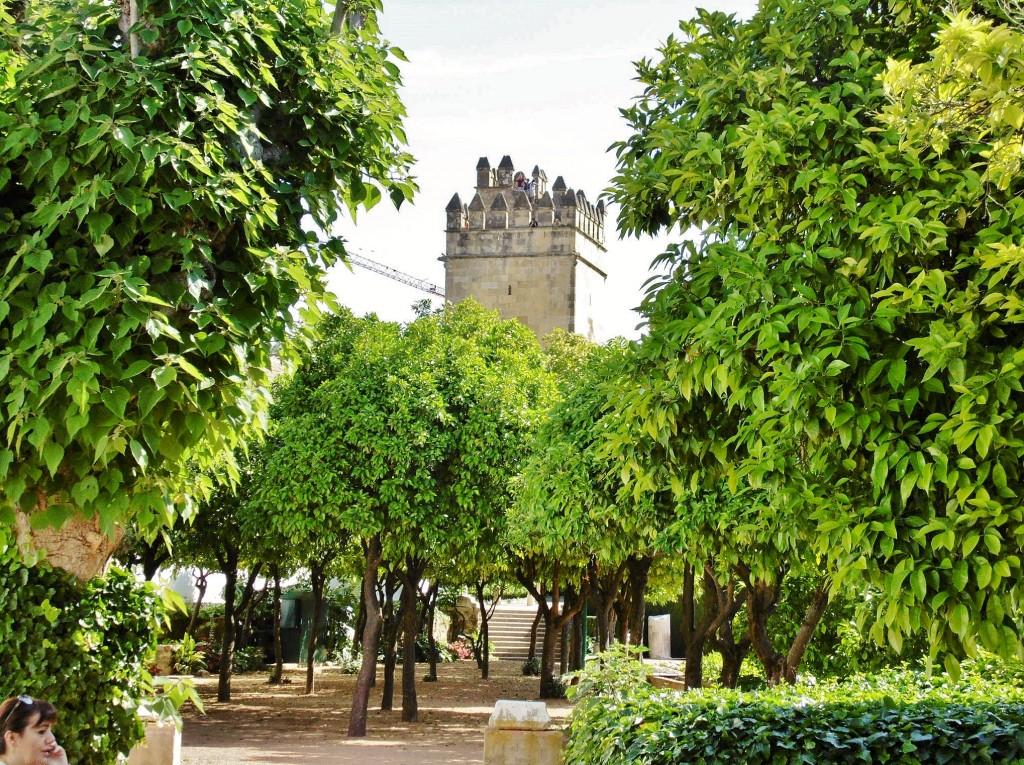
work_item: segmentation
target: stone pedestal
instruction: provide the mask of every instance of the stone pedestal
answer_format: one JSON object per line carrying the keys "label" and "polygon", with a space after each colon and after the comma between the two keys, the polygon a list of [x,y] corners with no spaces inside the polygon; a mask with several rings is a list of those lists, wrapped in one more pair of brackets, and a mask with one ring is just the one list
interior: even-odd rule
{"label": "stone pedestal", "polygon": [[648,620],[648,647],[651,659],[671,659],[671,618],[669,614],[650,616]]}
{"label": "stone pedestal", "polygon": [[561,765],[564,740],[563,731],[551,728],[551,722],[545,702],[498,700],[485,732],[484,765]]}
{"label": "stone pedestal", "polygon": [[181,732],[172,721],[163,722],[147,718],[145,739],[134,747],[128,755],[127,765],[181,765]]}

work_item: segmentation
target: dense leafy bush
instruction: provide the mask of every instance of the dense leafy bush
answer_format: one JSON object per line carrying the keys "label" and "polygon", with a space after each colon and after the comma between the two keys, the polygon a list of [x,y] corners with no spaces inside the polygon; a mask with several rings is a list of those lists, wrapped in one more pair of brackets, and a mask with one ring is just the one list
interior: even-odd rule
{"label": "dense leafy bush", "polygon": [[539,676],[541,667],[539,658],[535,656],[525,661],[521,670],[523,676]]}
{"label": "dense leafy bush", "polygon": [[[434,655],[435,661],[442,663],[446,663],[455,661],[459,658],[454,651],[444,644],[435,641],[434,646]],[[419,662],[425,662],[429,661],[430,655],[430,645],[425,635],[422,634],[417,637],[416,644],[416,660]]]}
{"label": "dense leafy bush", "polygon": [[250,646],[245,648],[237,649],[233,652],[233,671],[238,673],[262,670],[266,664],[266,658],[264,649],[260,646]]}
{"label": "dense leafy bush", "polygon": [[604,670],[583,674],[577,695],[581,700],[573,713],[565,763],[571,765],[599,762],[608,765],[698,763],[713,765],[739,762],[776,764],[877,762],[900,763],[1016,763],[1024,760],[1024,694],[1021,669],[985,663],[972,668],[969,676],[959,684],[903,670],[828,685],[784,687],[753,693],[726,691],[661,692],[635,679],[625,682],[609,677],[617,669],[614,664]]}
{"label": "dense leafy bush", "polygon": [[186,634],[179,643],[175,646],[173,656],[173,668],[176,673],[181,674],[192,675],[198,672],[207,670],[206,653],[209,647],[203,643],[198,643],[190,636]]}
{"label": "dense leafy bush", "polygon": [[0,544],[0,698],[24,693],[53,702],[59,711],[58,736],[75,765],[110,765],[120,752],[127,753],[143,732],[135,711],[144,698],[151,696],[151,679],[146,668],[154,653],[161,604],[149,585],[140,585],[130,573],[115,568],[103,577],[81,583],[66,573],[43,565],[24,567],[15,549]]}

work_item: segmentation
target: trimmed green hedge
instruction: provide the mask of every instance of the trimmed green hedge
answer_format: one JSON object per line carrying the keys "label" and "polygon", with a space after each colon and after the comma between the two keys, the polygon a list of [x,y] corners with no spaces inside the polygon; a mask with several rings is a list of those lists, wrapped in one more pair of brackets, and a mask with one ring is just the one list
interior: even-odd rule
{"label": "trimmed green hedge", "polygon": [[147,665],[153,654],[162,606],[151,586],[139,584],[129,572],[113,569],[103,577],[80,583],[68,574],[42,564],[26,568],[13,546],[5,544],[0,530],[0,699],[23,693],[48,700],[58,708],[58,723],[54,732],[75,765],[110,765],[144,735],[135,710],[142,699],[152,696]]}
{"label": "trimmed green hedge", "polygon": [[1024,763],[1024,690],[1019,675],[982,666],[958,685],[908,672],[890,672],[876,678],[856,678],[846,683],[774,689],[752,693],[731,691],[691,692],[658,691],[645,684],[588,683],[572,716],[564,765],[736,765],[740,763],[771,763],[775,765],[802,763],[937,763]]}

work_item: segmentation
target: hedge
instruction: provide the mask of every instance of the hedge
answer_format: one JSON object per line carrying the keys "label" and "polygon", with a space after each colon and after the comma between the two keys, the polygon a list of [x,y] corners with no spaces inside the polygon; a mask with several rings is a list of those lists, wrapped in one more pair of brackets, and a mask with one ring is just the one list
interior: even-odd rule
{"label": "hedge", "polygon": [[564,765],[735,765],[739,763],[771,763],[775,765],[802,763],[937,763],[1024,763],[1024,695],[1018,674],[984,665],[957,684],[905,671],[890,672],[874,678],[857,677],[848,682],[814,686],[785,687],[751,693],[732,691],[658,691],[645,684],[600,685],[581,699],[572,715]]}
{"label": "hedge", "polygon": [[26,567],[14,547],[0,538],[0,699],[22,694],[45,699],[57,706],[58,718],[55,734],[68,753],[69,761],[77,765],[110,765],[140,739],[144,732],[136,711],[141,701],[152,696],[147,665],[155,648],[156,631],[164,608],[151,586],[139,584],[129,572],[113,569],[105,576],[82,583],[65,573],[42,564]]}

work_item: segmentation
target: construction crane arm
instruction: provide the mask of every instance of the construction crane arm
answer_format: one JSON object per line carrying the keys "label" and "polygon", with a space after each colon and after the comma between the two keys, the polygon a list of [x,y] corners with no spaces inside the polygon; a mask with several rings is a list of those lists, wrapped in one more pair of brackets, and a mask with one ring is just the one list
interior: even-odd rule
{"label": "construction crane arm", "polygon": [[349,251],[346,258],[351,265],[363,268],[427,293],[443,298],[445,294],[443,288],[425,280],[414,277],[362,255]]}

